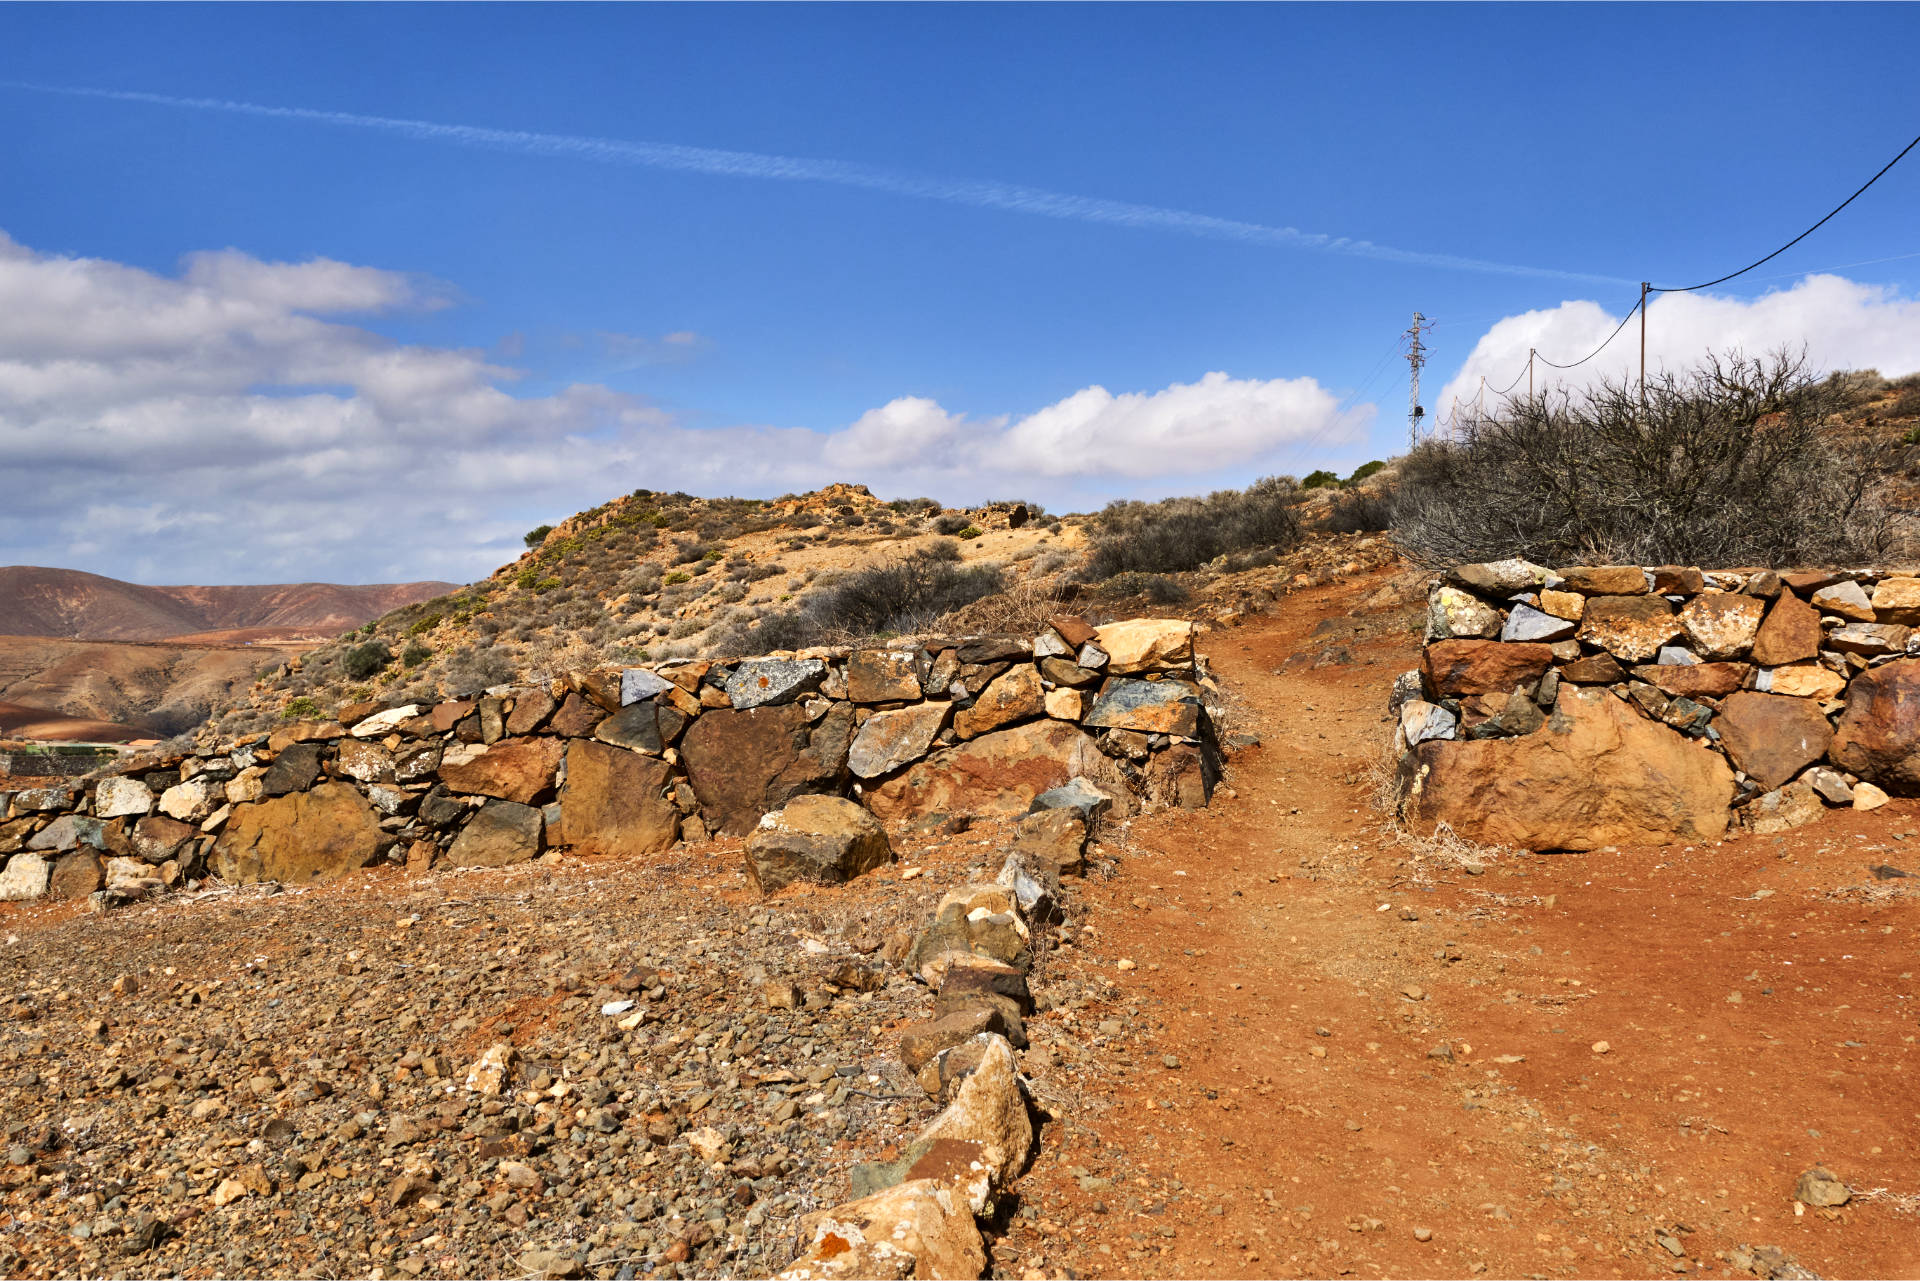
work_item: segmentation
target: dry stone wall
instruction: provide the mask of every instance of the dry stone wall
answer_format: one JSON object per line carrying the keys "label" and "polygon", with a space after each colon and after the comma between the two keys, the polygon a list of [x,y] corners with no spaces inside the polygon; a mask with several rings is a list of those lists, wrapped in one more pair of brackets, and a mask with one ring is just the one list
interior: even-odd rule
{"label": "dry stone wall", "polygon": [[293,723],[268,734],[168,755],[134,755],[73,784],[0,793],[0,899],[97,896],[101,904],[201,877],[292,883],[329,879],[378,861],[489,867],[527,861],[554,847],[614,855],[644,854],[714,833],[747,834],[797,796],[849,796],[887,822],[932,825],[963,814],[1025,814],[1040,796],[1072,783],[1107,795],[1116,810],[1206,805],[1219,768],[1208,709],[1216,691],[1185,620],[1132,620],[1099,626],[1063,615],[1034,638],[912,638],[882,648],[809,650],[787,655],[580,672],[538,688],[497,689],[480,698],[431,706],[344,706],[334,720]]}
{"label": "dry stone wall", "polygon": [[1404,816],[1421,829],[1445,824],[1471,840],[1580,851],[1615,844],[1693,841],[1720,836],[1733,826],[1768,833],[1814,820],[1829,807],[1874,808],[1892,795],[1920,795],[1920,573],[1867,570],[1704,570],[1689,567],[1577,566],[1556,569],[1512,560],[1455,567],[1430,585],[1426,644],[1419,669],[1399,677],[1391,699]]}

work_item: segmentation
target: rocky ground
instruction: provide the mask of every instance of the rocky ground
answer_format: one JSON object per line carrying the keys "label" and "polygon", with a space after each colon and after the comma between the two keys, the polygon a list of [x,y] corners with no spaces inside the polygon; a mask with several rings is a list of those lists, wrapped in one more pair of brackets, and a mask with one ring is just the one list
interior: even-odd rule
{"label": "rocky ground", "polygon": [[[1385,690],[1416,658],[1419,581],[1370,571],[1273,584],[1279,604],[1202,644],[1225,685],[1243,696],[1229,732],[1256,735],[1209,811],[1152,815],[1106,831],[1037,958],[1023,1064],[1041,1120],[1036,1156],[993,1225],[995,1276],[1908,1275],[1920,1272],[1916,1119],[1905,1084],[1914,1048],[1912,879],[1873,870],[1919,871],[1920,807],[1906,800],[1777,835],[1696,846],[1537,857],[1403,841],[1372,806],[1386,737]],[[852,1165],[893,1154],[937,1109],[898,1058],[899,1033],[927,1019],[933,1000],[895,958],[947,889],[995,874],[1011,833],[988,824],[955,834],[891,833],[902,860],[844,887],[752,892],[733,841],[691,847],[654,861],[579,860],[409,878],[396,868],[306,893],[182,895],[92,918],[68,908],[0,908],[0,1109],[8,1125],[0,1177],[0,1271],[13,1275],[766,1275],[792,1257],[800,1215],[847,1198]],[[501,1096],[467,1089],[469,1068],[498,1043],[515,1047]],[[1798,1183],[1816,1165],[1835,1177],[1816,1191]]]}

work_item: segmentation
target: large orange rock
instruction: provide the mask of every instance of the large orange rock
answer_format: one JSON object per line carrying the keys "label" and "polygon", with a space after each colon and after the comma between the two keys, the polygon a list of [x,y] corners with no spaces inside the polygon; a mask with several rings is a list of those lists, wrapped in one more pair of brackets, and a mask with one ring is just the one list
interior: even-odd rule
{"label": "large orange rock", "polygon": [[1554,660],[1550,645],[1534,643],[1511,643],[1489,640],[1446,640],[1428,646],[1422,656],[1422,673],[1427,690],[1434,699],[1511,692],[1515,686],[1539,680]]}
{"label": "large orange rock", "polygon": [[565,843],[583,852],[625,855],[651,854],[670,848],[679,836],[679,814],[666,794],[672,768],[664,761],[595,740],[575,739],[567,745],[566,782],[562,790],[563,835]]}
{"label": "large orange rock", "polygon": [[1606,650],[1618,659],[1630,663],[1643,663],[1655,657],[1660,649],[1681,634],[1681,626],[1672,606],[1662,596],[1601,596],[1589,600],[1578,635],[1579,640]]}
{"label": "large orange rock", "polygon": [[272,881],[295,884],[334,879],[366,865],[379,853],[382,836],[376,812],[352,785],[329,781],[306,791],[236,807],[212,853],[211,868],[222,878],[233,882]]}
{"label": "large orange rock", "polygon": [[1816,702],[1803,698],[1744,690],[1726,698],[1714,723],[1731,762],[1766,790],[1776,789],[1825,755],[1834,732]]}
{"label": "large orange rock", "polygon": [[1814,658],[1819,651],[1822,635],[1819,612],[1790,591],[1782,591],[1769,610],[1752,644],[1750,656],[1755,663],[1765,666],[1789,664]]}
{"label": "large orange rock", "polygon": [[449,791],[460,794],[482,795],[527,805],[551,791],[565,746],[560,740],[548,737],[530,737],[499,741],[465,763],[441,765],[440,780]]}
{"label": "large orange rock", "polygon": [[930,755],[864,795],[868,807],[884,821],[909,820],[935,816],[1024,814],[1037,796],[1082,775],[1123,804],[1132,793],[1116,767],[1077,726],[1061,721],[1042,719],[991,733]]}
{"label": "large orange rock", "polygon": [[955,733],[963,739],[976,737],[1016,722],[1044,714],[1044,693],[1038,672],[1032,665],[1022,663],[996,678],[982,690],[973,704],[956,712],[953,719]]}
{"label": "large orange rock", "polygon": [[1847,688],[1847,707],[1839,719],[1828,754],[1833,763],[1895,795],[1920,795],[1920,659],[1904,659],[1887,663],[1855,676]]}
{"label": "large orange rock", "polygon": [[1416,748],[1405,814],[1420,831],[1445,823],[1467,840],[1545,850],[1589,850],[1608,845],[1688,842],[1719,837],[1727,826],[1734,787],[1732,771],[1720,755],[1663,725],[1640,718],[1622,701],[1605,692],[1562,686],[1553,716],[1541,730],[1516,738],[1459,741],[1431,740]]}

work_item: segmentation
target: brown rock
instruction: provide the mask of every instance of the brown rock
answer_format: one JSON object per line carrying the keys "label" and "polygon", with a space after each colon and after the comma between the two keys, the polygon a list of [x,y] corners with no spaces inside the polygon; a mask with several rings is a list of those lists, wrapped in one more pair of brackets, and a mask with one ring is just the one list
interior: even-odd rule
{"label": "brown rock", "polygon": [[1062,874],[1076,874],[1084,868],[1084,851],[1088,835],[1086,822],[1076,810],[1062,808],[1038,811],[1021,818],[1016,829],[1012,847],[1014,853],[1029,856]]}
{"label": "brown rock", "polygon": [[1131,794],[1116,765],[1099,751],[1092,739],[1075,726],[1064,721],[1040,720],[997,731],[933,754],[865,794],[868,806],[885,821],[920,819],[932,816],[983,815],[1015,816],[1026,812],[1035,797],[1081,775],[1116,799],[1116,808],[1122,808]]}
{"label": "brown rock", "polygon": [[911,650],[861,649],[850,655],[847,668],[847,697],[855,704],[918,700],[923,695],[917,671],[918,653]]}
{"label": "brown rock", "polygon": [[1661,566],[1653,568],[1653,592],[1662,594],[1696,595],[1705,588],[1705,579],[1701,570],[1695,567]]}
{"label": "brown rock", "polygon": [[1701,655],[1709,659],[1731,659],[1741,657],[1750,649],[1767,608],[1765,602],[1752,596],[1716,592],[1699,595],[1682,607],[1679,616],[1680,625]]}
{"label": "brown rock", "polygon": [[764,815],[746,841],[746,868],[750,879],[764,893],[771,893],[797,881],[836,885],[891,861],[892,851],[884,829],[873,815],[855,803],[837,796],[805,795],[794,797],[780,810]]}
{"label": "brown rock", "polygon": [[840,1278],[978,1278],[986,1274],[987,1259],[970,1200],[959,1179],[914,1179],[865,1197],[804,1216],[798,1234],[804,1253],[776,1277],[796,1281],[828,1281]]}
{"label": "brown rock", "polygon": [[52,865],[46,896],[55,900],[72,901],[84,899],[103,888],[105,881],[104,867],[98,856],[84,849],[61,855]]}
{"label": "brown rock", "polygon": [[1825,755],[1834,732],[1817,705],[1806,699],[1743,690],[1726,698],[1715,721],[1723,747],[1734,764],[1766,790],[1776,789]]}
{"label": "brown rock", "polygon": [[528,805],[493,798],[476,812],[456,838],[448,852],[448,862],[455,866],[480,867],[501,867],[529,861],[538,856],[544,847],[544,825],[541,811]]}
{"label": "brown rock", "polygon": [[910,1072],[916,1073],[942,1051],[984,1033],[1005,1035],[1004,1020],[998,1010],[989,1006],[974,1006],[939,1018],[911,1029],[901,1035],[899,1047],[901,1059]]}
{"label": "brown rock", "polygon": [[1406,809],[1409,820],[1424,831],[1443,821],[1468,840],[1538,849],[1588,850],[1611,844],[1674,843],[1715,838],[1725,830],[1733,791],[1732,771],[1720,755],[1660,724],[1643,719],[1606,691],[1562,687],[1553,716],[1543,730],[1518,738],[1463,741],[1430,740],[1417,747]]}
{"label": "brown rock", "polygon": [[1761,570],[1748,575],[1742,590],[1751,595],[1770,600],[1778,596],[1782,591],[1784,586],[1780,577],[1776,572],[1769,570]]}
{"label": "brown rock", "polygon": [[1723,697],[1743,688],[1752,669],[1747,663],[1711,662],[1692,665],[1643,665],[1633,669],[1633,675],[1669,695],[1693,698],[1707,697],[1716,698]]}
{"label": "brown rock", "polygon": [[753,830],[761,816],[800,794],[837,792],[845,779],[853,726],[852,710],[842,703],[815,725],[809,722],[803,704],[793,703],[743,709],[707,711],[684,732],[679,748],[690,781],[711,830],[739,836]]}
{"label": "brown rock", "polygon": [[139,818],[133,826],[131,841],[132,851],[148,863],[157,865],[175,857],[181,847],[199,834],[196,826],[156,815]]}
{"label": "brown rock", "polygon": [[481,795],[528,805],[551,793],[565,745],[554,738],[532,737],[505,740],[485,749],[483,753],[464,763],[441,766],[440,779],[448,791],[458,794]]}
{"label": "brown rock", "polygon": [[1209,804],[1214,778],[1199,747],[1191,744],[1175,744],[1153,756],[1145,767],[1145,797],[1147,804],[1154,807],[1204,808]]}
{"label": "brown rock", "polygon": [[1566,664],[1558,670],[1563,680],[1577,684],[1598,685],[1610,685],[1627,679],[1627,672],[1613,656],[1603,652],[1580,658]]}
{"label": "brown rock", "polygon": [[1842,575],[1836,571],[1828,570],[1801,570],[1787,573],[1779,576],[1786,587],[1797,593],[1816,592],[1842,580]]}
{"label": "brown rock", "polygon": [[1808,660],[1817,656],[1822,638],[1819,612],[1791,592],[1782,591],[1769,609],[1753,641],[1750,656],[1755,663],[1765,666],[1775,666]]}
{"label": "brown rock", "polygon": [[1486,640],[1447,640],[1428,645],[1422,656],[1422,677],[1429,694],[1434,699],[1493,693],[1507,693],[1517,686],[1536,682],[1552,663],[1552,653],[1548,645],[1531,643],[1508,643]]}
{"label": "brown rock", "polygon": [[566,779],[561,795],[566,843],[582,852],[628,856],[656,853],[670,848],[679,836],[679,814],[667,794],[672,768],[663,761],[593,740],[577,739],[567,744]]}
{"label": "brown rock", "polygon": [[1876,587],[1870,599],[1876,621],[1911,627],[1920,623],[1920,578],[1904,577],[1893,577],[1882,580]]}
{"label": "brown rock", "polygon": [[1184,666],[1192,661],[1193,624],[1185,620],[1171,619],[1132,619],[1106,624],[1096,629],[1095,643],[1110,659],[1107,670],[1113,674],[1125,674],[1172,666]]}
{"label": "brown rock", "polygon": [[1812,596],[1812,606],[1823,613],[1837,615],[1846,620],[1860,622],[1873,622],[1875,616],[1871,601],[1859,583],[1852,580],[1842,580],[1815,591]]}
{"label": "brown rock", "polygon": [[1540,609],[1545,613],[1565,620],[1577,622],[1583,618],[1587,598],[1576,592],[1553,590],[1543,590],[1539,593]]}
{"label": "brown rock", "polygon": [[347,731],[339,721],[314,721],[308,720],[281,727],[269,735],[268,749],[276,754],[293,744],[319,740],[332,740],[346,737]]}
{"label": "brown rock", "polygon": [[1827,633],[1824,644],[1827,648],[1843,653],[1866,655],[1870,656],[1904,652],[1912,629],[1898,624],[1864,623],[1853,622],[1842,625]]}
{"label": "brown rock", "polygon": [[1767,691],[1775,694],[1822,700],[1838,697],[1847,687],[1846,679],[1816,663],[1805,663],[1773,668],[1767,674]]}
{"label": "brown rock", "polygon": [[1077,615],[1053,615],[1047,621],[1047,625],[1060,635],[1063,640],[1076,651],[1095,640],[1098,631],[1084,618]]}
{"label": "brown rock", "polygon": [[271,880],[294,885],[337,878],[368,864],[379,852],[383,841],[377,814],[352,785],[328,781],[308,790],[261,802],[237,805],[214,848],[211,867],[224,880],[239,882]]}
{"label": "brown rock", "polygon": [[1564,588],[1589,596],[1628,596],[1645,594],[1648,590],[1646,573],[1638,566],[1574,566],[1556,571],[1557,576],[1565,580]]}
{"label": "brown rock", "polygon": [[1797,780],[1781,788],[1769,791],[1757,797],[1741,811],[1741,823],[1756,835],[1771,834],[1812,823],[1824,817],[1825,807],[1815,788],[1803,780]]}
{"label": "brown rock", "polygon": [[566,737],[582,737],[590,735],[606,714],[602,709],[577,693],[569,693],[559,710],[553,715],[550,727],[553,733]]}
{"label": "brown rock", "polygon": [[1045,714],[1043,692],[1038,673],[1032,665],[1020,663],[995,679],[983,689],[973,704],[956,712],[953,719],[955,733],[962,739],[970,739],[1016,722]]}
{"label": "brown rock", "polygon": [[558,707],[558,702],[549,690],[542,686],[519,692],[516,698],[514,708],[507,718],[505,728],[508,735],[517,737],[533,733],[544,725]]}
{"label": "brown rock", "polygon": [[1880,665],[1854,677],[1847,690],[1847,705],[1839,721],[1828,753],[1835,765],[1895,795],[1920,795],[1920,659],[1902,659]]}
{"label": "brown rock", "polygon": [[1044,678],[1060,686],[1081,687],[1098,680],[1100,676],[1099,670],[1085,668],[1065,658],[1053,656],[1040,659],[1039,670]]}
{"label": "brown rock", "polygon": [[1590,600],[1578,636],[1580,641],[1605,649],[1623,662],[1639,664],[1655,657],[1660,648],[1680,635],[1681,627],[1671,605],[1660,596],[1598,596]]}
{"label": "brown rock", "polygon": [[472,700],[459,700],[435,705],[430,712],[432,726],[436,733],[445,733],[452,730],[456,725],[474,710],[475,705]]}

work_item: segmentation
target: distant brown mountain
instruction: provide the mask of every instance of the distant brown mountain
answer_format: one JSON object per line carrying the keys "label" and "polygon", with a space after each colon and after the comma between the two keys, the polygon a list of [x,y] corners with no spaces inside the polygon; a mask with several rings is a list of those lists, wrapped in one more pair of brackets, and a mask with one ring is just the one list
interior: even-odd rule
{"label": "distant brown mountain", "polygon": [[443,595],[459,586],[444,582],[362,585],[310,583],[245,586],[143,586],[80,571],[26,566],[0,567],[0,635],[99,640],[150,641],[243,629],[271,629],[279,640],[298,632],[328,638],[401,607]]}

